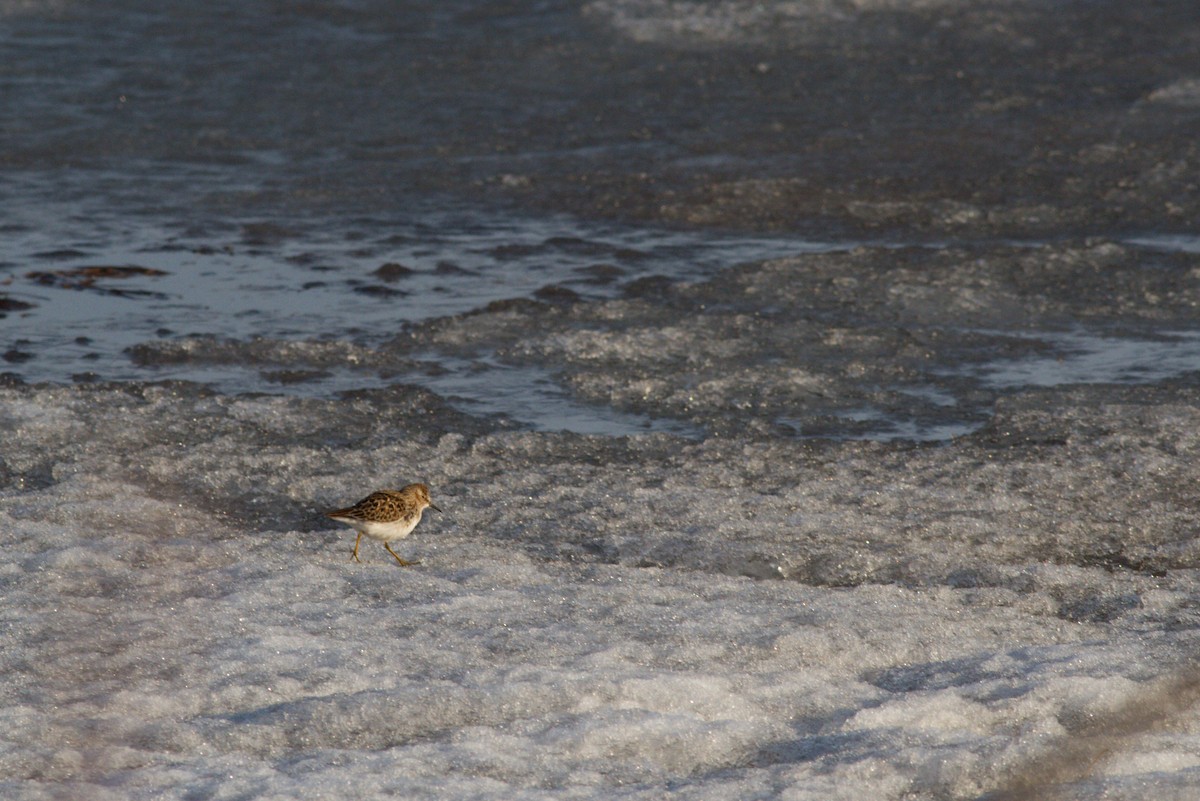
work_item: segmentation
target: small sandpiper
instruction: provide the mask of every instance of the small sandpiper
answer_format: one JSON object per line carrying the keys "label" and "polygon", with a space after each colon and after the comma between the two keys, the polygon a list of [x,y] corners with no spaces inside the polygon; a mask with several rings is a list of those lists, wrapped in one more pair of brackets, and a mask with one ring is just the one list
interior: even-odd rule
{"label": "small sandpiper", "polygon": [[399,490],[382,490],[374,492],[350,507],[327,512],[326,517],[352,526],[358,533],[353,553],[354,561],[359,562],[358,554],[359,544],[363,535],[380,541],[401,566],[411,566],[419,563],[404,560],[392,550],[388,543],[408,536],[422,519],[423,510],[427,507],[442,512],[431,500],[426,484],[412,483]]}

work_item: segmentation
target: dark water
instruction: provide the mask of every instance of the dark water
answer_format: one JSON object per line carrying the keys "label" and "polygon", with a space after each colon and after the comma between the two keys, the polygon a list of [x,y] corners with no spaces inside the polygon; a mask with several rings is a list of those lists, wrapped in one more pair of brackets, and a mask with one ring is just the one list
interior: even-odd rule
{"label": "dark water", "polygon": [[[301,347],[287,373],[262,375],[258,365],[173,363],[129,356],[140,343],[199,337],[312,341],[346,340],[371,348],[415,321],[472,311],[496,300],[541,294],[563,299],[612,297],[627,283],[651,275],[694,280],[741,261],[826,248],[797,236],[752,237],[691,233],[518,211],[498,191],[507,179],[496,167],[566,157],[581,150],[560,127],[533,123],[543,113],[590,114],[575,93],[586,67],[564,50],[601,52],[613,44],[567,3],[498,9],[475,3],[419,4],[359,3],[292,6],[50,3],[6,6],[3,46],[12,57],[0,78],[9,110],[2,137],[4,227],[0,265],[7,311],[1,333],[7,370],[28,381],[187,379],[228,391],[285,391],[322,394],[398,380],[345,365],[305,364]],[[560,389],[495,401],[494,387],[524,383],[509,376],[481,394],[480,376],[493,364],[485,360],[454,365],[442,359],[450,374],[423,383],[508,412],[568,403]],[[625,146],[599,146],[597,159],[622,159]],[[508,153],[498,140],[519,135],[521,153]],[[553,388],[547,379],[527,375],[529,387]],[[94,277],[96,267],[117,267],[125,272]],[[575,63],[574,78],[554,67]]]}
{"label": "dark water", "polygon": [[[1177,225],[1188,198],[1164,185],[1173,205],[1161,228],[1105,228],[1102,209],[1083,222],[1039,202],[1045,181],[1014,148],[1030,105],[1049,103],[1040,87],[1019,91],[1002,70],[980,73],[973,91],[947,60],[1032,52],[1049,60],[1075,9],[1041,29],[1028,9],[1011,12],[1012,39],[980,32],[976,8],[946,9],[935,19],[886,7],[857,17],[785,4],[774,11],[719,3],[665,7],[639,2],[238,4],[14,2],[0,6],[4,123],[0,130],[0,350],[5,371],[31,382],[180,379],[202,382],[223,392],[329,393],[400,382],[421,384],[474,411],[505,413],[530,426],[590,431],[691,430],[668,410],[619,410],[573,396],[559,381],[560,364],[499,357],[482,337],[471,354],[434,346],[381,365],[364,356],[416,326],[518,297],[557,307],[631,297],[646,280],[701,282],[740,264],[875,245],[937,249],[1003,234],[1035,249],[1097,230],[1146,252],[1187,251],[1193,239]],[[816,428],[785,410],[777,416],[781,431],[939,439],[974,428],[998,391],[1066,383],[1156,381],[1200,368],[1193,329],[1176,317],[1131,330],[1071,309],[1043,320],[1013,316],[951,327],[1013,331],[1044,346],[1042,356],[950,353],[886,391],[923,399],[921,413],[850,396]],[[937,144],[922,127],[961,126],[985,101],[1014,109],[996,121],[995,147],[1011,149],[1013,201],[922,188],[900,174],[988,183],[997,153],[966,166],[988,137]],[[882,322],[871,310],[815,305],[811,318],[869,330]],[[1113,97],[1138,115],[1187,108],[1186,84],[1157,105]],[[229,342],[273,342],[269,358],[221,355]],[[1098,164],[1109,152],[1055,127]],[[896,151],[896,131],[924,147],[907,162]],[[865,177],[888,163],[905,165],[888,181]],[[679,311],[663,306],[656,325],[670,327]],[[805,356],[783,348],[764,358],[803,361]],[[1091,80],[1071,68],[1058,72],[1060,82]],[[864,379],[853,395],[871,395],[877,379]],[[1125,24],[1111,8],[1104,24]],[[891,90],[908,79],[907,99]],[[866,121],[873,103],[880,129]]]}
{"label": "dark water", "polygon": [[[17,304],[4,321],[7,369],[27,381],[194,380],[225,392],[267,391],[325,396],[338,391],[382,386],[402,380],[421,384],[482,413],[506,413],[533,425],[590,432],[686,429],[664,422],[572,403],[547,370],[500,364],[486,350],[476,358],[458,358],[429,350],[418,363],[432,369],[361,364],[355,352],[373,351],[409,326],[427,320],[466,313],[517,297],[573,303],[615,297],[638,280],[698,280],[741,261],[825,250],[832,246],[783,237],[715,235],[582,222],[565,216],[533,218],[477,209],[403,217],[330,221],[310,215],[292,220],[290,229],[272,223],[227,224],[215,231],[171,231],[160,221],[76,211],[42,223],[14,223],[6,240],[6,297]],[[293,343],[263,359],[225,359],[220,351],[228,341]],[[187,341],[194,358],[161,357],[145,348]],[[330,343],[344,343],[346,350],[331,356]]]}

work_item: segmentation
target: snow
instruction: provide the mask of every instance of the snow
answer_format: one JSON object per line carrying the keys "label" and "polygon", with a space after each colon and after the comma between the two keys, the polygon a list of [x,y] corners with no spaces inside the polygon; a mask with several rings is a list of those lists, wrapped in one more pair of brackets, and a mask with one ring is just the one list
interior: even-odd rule
{"label": "snow", "polygon": [[[1124,532],[1149,566],[1136,570],[1079,559],[1094,534],[1071,523],[1092,503],[1083,488],[1116,465],[1101,436],[1040,468],[1001,452],[980,463],[980,444],[966,439],[937,449],[875,443],[693,441],[662,435],[617,438],[500,430],[468,436],[415,428],[402,438],[384,410],[387,396],[345,401],[212,396],[187,385],[149,386],[140,393],[115,386],[5,388],[0,404],[7,427],[0,523],[7,559],[0,573],[5,598],[3,793],[12,798],[378,797],[439,798],[831,798],[978,797],[1085,742],[1107,720],[1121,736],[1094,764],[1053,768],[1072,788],[1182,787],[1197,769],[1190,711],[1152,699],[1193,654],[1196,574],[1171,528],[1185,512],[1174,500],[1093,511]],[[320,520],[318,511],[400,475],[428,481],[444,515],[429,515],[404,546],[421,566],[402,569],[377,548],[350,562],[351,535]],[[1079,403],[1059,426],[1069,432],[1104,421],[1122,428],[1123,481],[1134,496],[1191,467],[1185,440],[1173,454],[1156,448],[1157,437],[1195,422],[1189,407],[1136,415]],[[1130,709],[1149,705],[1158,716],[1120,728]],[[306,421],[344,434],[315,445]]]}

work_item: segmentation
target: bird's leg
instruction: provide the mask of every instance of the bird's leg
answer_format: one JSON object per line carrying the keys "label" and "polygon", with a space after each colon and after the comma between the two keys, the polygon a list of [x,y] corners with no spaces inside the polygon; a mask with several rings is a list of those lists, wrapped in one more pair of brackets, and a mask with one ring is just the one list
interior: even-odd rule
{"label": "bird's leg", "polygon": [[359,544],[362,536],[362,532],[359,532],[356,541],[353,552],[353,560],[356,562],[360,562],[358,555]]}
{"label": "bird's leg", "polygon": [[419,564],[419,562],[404,560],[391,549],[389,544],[385,542],[384,546],[392,556],[396,559],[400,566],[411,566]]}

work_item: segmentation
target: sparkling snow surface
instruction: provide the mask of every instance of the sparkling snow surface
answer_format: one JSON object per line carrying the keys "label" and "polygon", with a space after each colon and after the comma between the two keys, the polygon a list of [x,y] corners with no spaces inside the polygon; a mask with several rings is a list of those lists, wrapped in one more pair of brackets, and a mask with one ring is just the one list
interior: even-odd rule
{"label": "sparkling snow surface", "polygon": [[[658,798],[968,798],[1045,776],[1070,783],[1062,798],[1187,798],[1200,780],[1200,725],[1189,709],[1197,616],[1193,499],[1200,413],[1195,403],[1093,406],[1085,393],[1050,412],[1035,400],[1013,404],[991,432],[941,447],[710,438],[700,443],[659,435],[624,438],[521,432],[440,433],[420,418],[450,419],[434,397],[401,389],[338,401],[213,396],[188,385],[3,390],[0,407],[5,436],[0,528],[5,533],[2,794],[12,798]],[[403,477],[428,481],[444,515],[430,514],[399,551],[422,565],[400,569],[380,547],[364,547],[364,564],[349,561],[352,531],[324,524],[317,512]]]}

